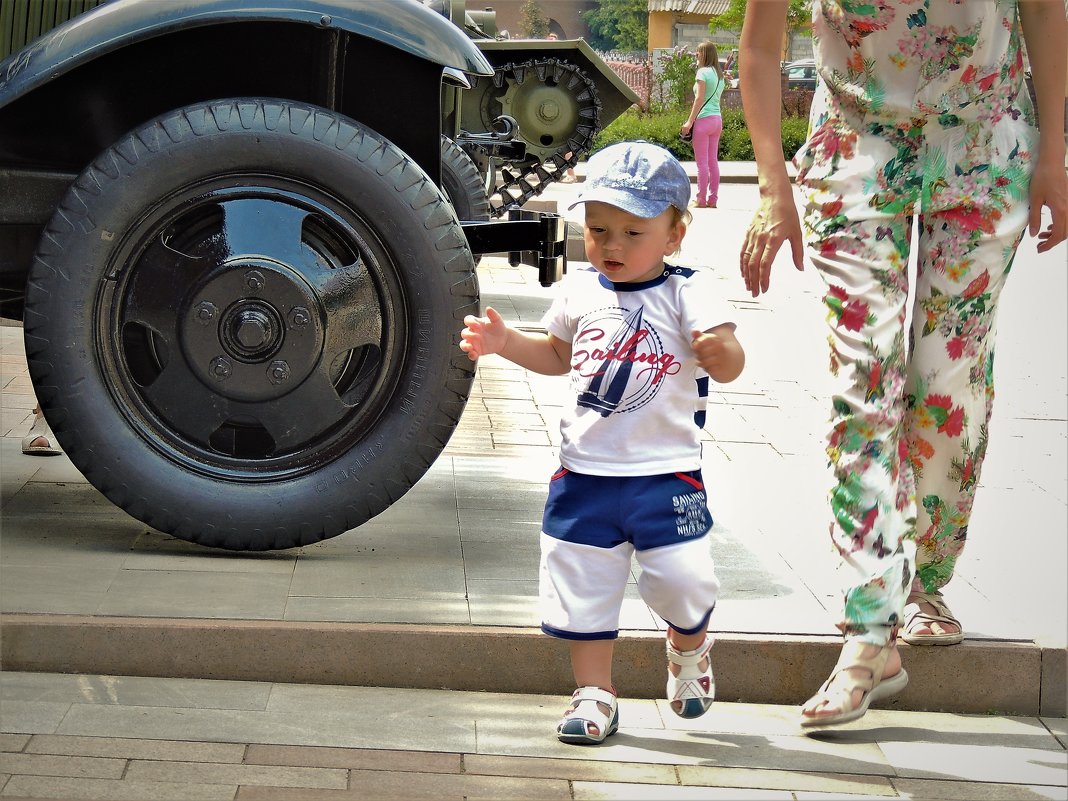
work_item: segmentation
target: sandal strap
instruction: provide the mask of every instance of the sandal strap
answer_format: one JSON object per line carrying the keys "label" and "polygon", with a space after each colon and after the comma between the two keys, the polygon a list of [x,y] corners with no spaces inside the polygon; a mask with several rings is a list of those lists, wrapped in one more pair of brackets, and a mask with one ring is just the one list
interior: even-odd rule
{"label": "sandal strap", "polygon": [[883,671],[891,650],[891,644],[887,644],[874,655],[870,657],[860,657],[860,650],[867,644],[856,640],[847,640],[836,664],[830,676],[819,691],[824,694],[840,673],[851,669],[858,668],[869,672],[869,676],[865,679],[847,675],[849,682],[847,694],[858,688],[868,693],[881,679]]}
{"label": "sandal strap", "polygon": [[595,686],[587,686],[576,689],[571,698],[572,704],[575,708],[580,701],[591,701],[604,704],[614,710],[617,702],[617,698],[615,694],[602,688]]}
{"label": "sandal strap", "polygon": [[699,664],[702,660],[706,658],[714,643],[714,637],[708,636],[702,645],[695,649],[687,651],[678,651],[668,639],[666,648],[668,660],[677,665],[685,667]]}
{"label": "sandal strap", "polygon": [[[935,622],[940,623],[949,623],[962,630],[961,622],[953,615],[940,592],[933,593],[910,593],[905,609],[906,628],[911,629],[917,621],[925,623]],[[935,611],[934,615],[924,611],[918,606],[921,602],[928,603]]]}
{"label": "sandal strap", "polygon": [[[558,735],[562,741],[592,744],[599,743],[618,729],[618,707],[615,693],[596,686],[579,687],[572,695],[571,708],[564,713],[557,726]],[[609,708],[607,714],[602,710],[602,706]]]}
{"label": "sandal strap", "polygon": [[[830,677],[804,706],[815,708],[825,704],[827,709],[838,709],[836,713],[812,716],[803,715],[801,726],[830,726],[855,720],[864,715],[871,703],[901,691],[908,684],[908,675],[903,668],[895,675],[883,678],[882,673],[894,645],[893,639],[871,657],[860,657],[860,651],[866,644],[856,640],[847,640],[837,664]],[[851,668],[859,668],[870,672],[868,676],[857,678],[847,673],[839,678],[842,673]],[[861,691],[861,697],[854,703],[853,694],[857,690]]]}
{"label": "sandal strap", "polygon": [[[703,644],[698,648],[688,651],[679,651],[668,642],[667,653],[669,662],[678,666],[679,670],[677,677],[669,667],[667,674],[666,695],[673,711],[684,718],[693,718],[704,714],[711,705],[715,697],[715,686],[710,653],[714,641],[711,636],[707,636]],[[700,661],[707,661],[704,669],[700,665]]]}

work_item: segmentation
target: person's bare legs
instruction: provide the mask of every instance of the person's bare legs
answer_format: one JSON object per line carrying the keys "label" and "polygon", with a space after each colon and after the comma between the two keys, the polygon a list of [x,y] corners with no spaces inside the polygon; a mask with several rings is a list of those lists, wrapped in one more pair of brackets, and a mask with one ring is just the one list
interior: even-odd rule
{"label": "person's bare legs", "polygon": [[571,662],[577,687],[596,686],[606,690],[612,691],[612,665],[614,650],[614,640],[575,640],[570,643]]}

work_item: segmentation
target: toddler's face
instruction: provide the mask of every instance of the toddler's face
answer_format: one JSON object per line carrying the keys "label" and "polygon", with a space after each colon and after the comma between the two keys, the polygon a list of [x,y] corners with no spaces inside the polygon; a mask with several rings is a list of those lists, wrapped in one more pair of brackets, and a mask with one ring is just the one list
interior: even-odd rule
{"label": "toddler's face", "polygon": [[662,273],[665,258],[678,250],[686,230],[685,223],[676,220],[676,213],[670,208],[655,218],[641,218],[614,206],[599,202],[586,202],[585,207],[585,221],[584,234],[587,258],[599,272],[615,283],[635,283],[654,279]]}

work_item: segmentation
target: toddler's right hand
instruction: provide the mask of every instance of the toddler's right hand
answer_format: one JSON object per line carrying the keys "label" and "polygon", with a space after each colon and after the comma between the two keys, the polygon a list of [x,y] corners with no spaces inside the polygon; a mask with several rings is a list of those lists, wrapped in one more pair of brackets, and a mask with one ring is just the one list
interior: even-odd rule
{"label": "toddler's right hand", "polygon": [[500,314],[491,307],[487,307],[485,317],[477,317],[473,315],[466,316],[464,320],[465,327],[461,332],[460,349],[465,352],[472,361],[476,361],[479,356],[500,353],[503,349],[507,341],[509,330]]}

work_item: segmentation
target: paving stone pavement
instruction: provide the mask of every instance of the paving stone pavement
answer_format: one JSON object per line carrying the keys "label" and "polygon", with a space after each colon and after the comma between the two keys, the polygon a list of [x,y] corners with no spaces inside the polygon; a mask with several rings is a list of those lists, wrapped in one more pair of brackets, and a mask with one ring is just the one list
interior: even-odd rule
{"label": "paving stone pavement", "polygon": [[801,735],[794,707],[719,702],[701,719],[686,721],[674,716],[665,701],[621,699],[620,730],[598,747],[559,744],[552,732],[565,700],[556,696],[36,673],[5,673],[0,678],[3,732],[0,736],[0,797],[123,799],[445,799],[889,799],[1065,799],[1067,721],[1058,719],[873,710],[861,721],[817,735]]}
{"label": "paving stone pavement", "polygon": [[[1035,714],[1008,716],[878,710],[837,733],[804,738],[793,717],[802,694],[783,704],[720,703],[698,724],[678,722],[652,693],[623,703],[623,729],[604,748],[572,748],[557,744],[550,731],[569,689],[506,695],[450,690],[339,686],[334,683],[103,675],[78,667],[77,652],[62,673],[6,671],[0,678],[0,796],[114,798],[522,797],[613,798],[1064,798],[1068,549],[1068,357],[1066,247],[1040,258],[1026,239],[1002,299],[998,344],[998,399],[967,551],[946,596],[969,633],[959,649],[904,649],[913,680],[907,708],[924,708],[919,666],[974,711],[1000,711],[979,688],[1031,686]],[[262,554],[232,554],[188,544],[149,530],[104,500],[64,458],[23,458],[18,449],[34,404],[18,327],[0,327],[0,605],[5,653],[20,653],[15,624],[60,623],[76,629],[117,622],[124,633],[161,622],[237,625],[340,626],[342,634],[413,632],[411,652],[382,667],[399,675],[448,671],[439,654],[427,666],[419,643],[443,632],[463,632],[461,652],[487,652],[502,628],[537,638],[537,536],[546,478],[553,469],[564,381],[527,373],[494,356],[480,361],[473,396],[445,453],[406,498],[364,527],[315,546]],[[837,583],[825,530],[827,477],[822,450],[826,357],[818,277],[812,268],[797,274],[780,258],[768,297],[748,298],[732,265],[757,195],[751,184],[729,183],[716,210],[697,210],[679,261],[721,265],[722,291],[736,311],[749,362],[741,379],[714,392],[705,439],[704,466],[716,523],[712,540],[724,591],[712,623],[723,647],[766,645],[781,655],[783,668],[822,676],[826,668],[804,663],[815,641],[834,649]],[[520,325],[536,326],[551,297],[529,270],[489,256],[478,269],[483,301]],[[663,626],[630,585],[624,607],[623,636],[654,644]],[[788,683],[739,657],[719,682]],[[510,665],[508,640],[496,676],[551,672],[542,654]],[[264,639],[261,651],[232,653],[233,664],[286,659]],[[556,186],[546,195],[563,209],[577,187]],[[154,642],[162,650],[177,631],[163,630]],[[654,685],[662,667],[643,669]]]}

